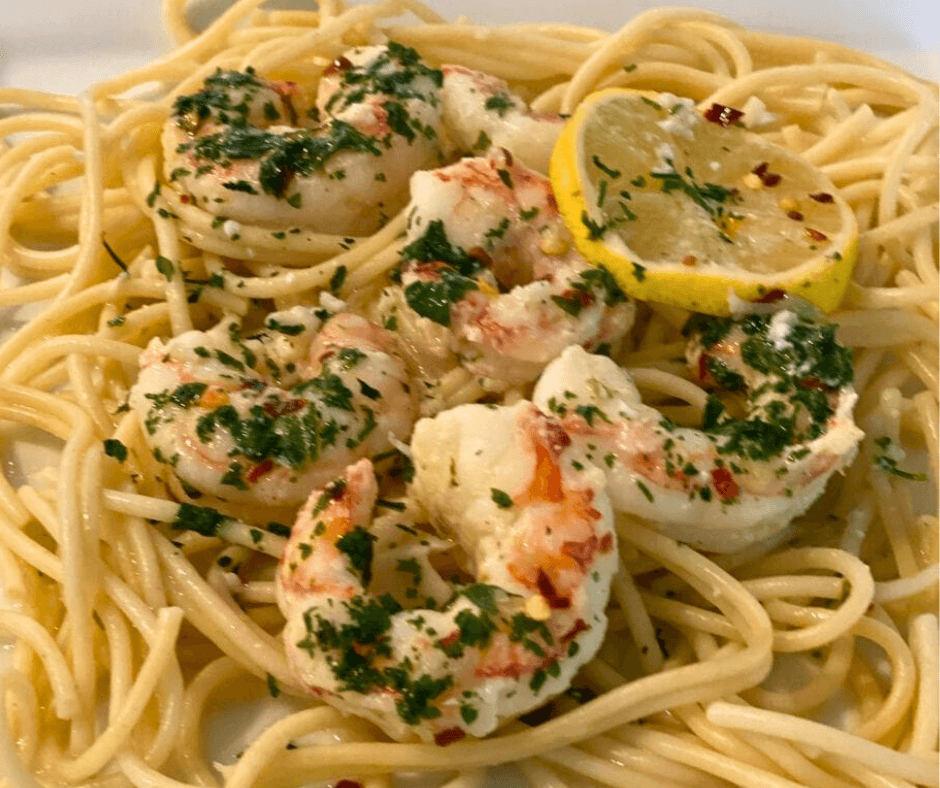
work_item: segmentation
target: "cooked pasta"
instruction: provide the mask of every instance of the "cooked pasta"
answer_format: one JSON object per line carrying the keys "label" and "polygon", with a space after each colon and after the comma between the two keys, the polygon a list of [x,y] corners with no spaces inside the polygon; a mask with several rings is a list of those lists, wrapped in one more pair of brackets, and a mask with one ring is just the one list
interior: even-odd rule
{"label": "cooked pasta", "polygon": [[[673,9],[650,10],[613,33],[564,24],[482,25],[447,21],[416,0],[384,0],[358,5],[326,0],[307,10],[265,10],[262,0],[239,0],[199,32],[189,25],[185,0],[164,0],[164,23],[178,47],[152,63],[93,85],[80,98],[0,87],[0,304],[6,336],[0,348],[0,435],[5,471],[0,477],[0,630],[12,645],[0,685],[0,784],[24,788],[46,785],[261,788],[319,784],[380,787],[412,772],[453,788],[490,784],[495,766],[515,764],[518,779],[537,786],[938,786],[938,774],[938,89],[894,65],[835,44],[749,30],[711,13]],[[413,217],[394,194],[341,227],[338,203],[362,198],[361,187],[327,201],[307,223],[291,223],[290,190],[273,184],[288,219],[230,215],[253,190],[247,179],[194,197],[186,152],[215,133],[216,109],[194,109],[192,132],[166,144],[169,119],[185,117],[179,97],[198,95],[221,74],[239,74],[238,91],[270,91],[291,115],[365,48],[391,41],[434,70],[463,67],[505,82],[535,113],[567,115],[597,89],[625,85],[748,110],[761,136],[802,155],[831,178],[859,221],[859,257],[847,294],[831,318],[852,355],[861,443],[856,460],[780,535],[720,553],[701,552],[664,535],[651,520],[618,513],[606,636],[566,690],[483,738],[394,741],[372,715],[327,706],[305,683],[284,641],[278,558],[297,546],[288,526],[306,496],[326,483],[312,480],[298,497],[281,478],[264,499],[224,494],[231,465],[214,470],[199,446],[191,473],[162,447],[156,407],[161,386],[146,381],[172,365],[180,386],[197,385],[176,416],[206,392],[203,339],[212,333],[223,366],[246,348],[275,364],[293,337],[314,330],[296,315],[347,308],[346,333],[365,342],[382,376],[392,354],[378,330],[417,346],[431,336],[390,319],[388,281],[422,274],[400,264]],[[677,424],[698,425],[711,399],[683,364],[687,312],[651,302],[609,307],[622,332],[605,350],[631,371],[645,401]],[[475,402],[528,408],[534,375],[505,376],[435,356],[422,367],[420,411],[375,432],[367,454],[383,472],[382,498],[393,514],[417,508],[401,475],[408,433],[414,418]],[[316,371],[284,389],[282,407],[330,395]],[[209,752],[209,732],[220,718],[239,728],[237,757]],[[354,451],[383,416],[374,405],[348,416]],[[219,383],[226,404],[252,395],[250,385]],[[270,723],[254,727],[245,701],[264,702]],[[605,341],[605,328],[571,341],[595,347]],[[367,162],[348,176],[387,180]],[[342,355],[343,339],[332,336],[326,358]],[[405,172],[446,163],[428,155]],[[385,323],[367,331],[350,312]],[[269,140],[283,118],[271,103]],[[496,92],[498,110],[516,100]]]}

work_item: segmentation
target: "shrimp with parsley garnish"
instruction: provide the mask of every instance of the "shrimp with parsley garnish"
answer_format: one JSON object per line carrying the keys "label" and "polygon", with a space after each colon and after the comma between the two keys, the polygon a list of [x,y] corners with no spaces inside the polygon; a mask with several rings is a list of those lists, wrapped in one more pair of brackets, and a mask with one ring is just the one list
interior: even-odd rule
{"label": "shrimp with parsley garnish", "polygon": [[777,535],[821,495],[830,476],[852,463],[862,433],[851,418],[855,400],[850,352],[835,341],[835,326],[787,309],[728,318],[700,316],[689,321],[687,359],[695,375],[704,385],[713,386],[744,400],[727,405],[715,395],[708,397],[702,429],[679,427],[642,401],[629,373],[610,360],[572,347],[545,369],[532,398],[545,411],[559,417],[578,443],[593,445],[592,461],[607,474],[609,494],[616,510],[646,518],[669,535],[708,551],[729,552]]}
{"label": "shrimp with parsley garnish", "polygon": [[505,148],[526,165],[542,173],[547,173],[552,150],[566,121],[562,116],[551,112],[533,111],[502,79],[458,65],[444,65],[441,69],[444,75],[442,94],[443,120],[452,142],[459,149],[466,152],[485,152],[492,148]]}
{"label": "shrimp with parsley garnish", "polygon": [[[523,401],[512,407],[462,406],[417,423],[412,444],[415,474],[408,512],[391,512],[380,498],[370,462],[361,461],[309,499],[296,521],[276,578],[278,601],[287,620],[284,639],[293,674],[308,692],[342,709],[374,721],[395,739],[419,738],[445,745],[469,734],[483,737],[504,721],[537,707],[566,688],[577,670],[594,656],[606,630],[604,611],[617,561],[612,516],[601,473],[586,462],[557,421]],[[461,559],[458,578],[445,583],[427,559],[429,536],[413,527],[422,510],[441,541],[449,542]],[[390,584],[389,533],[399,531],[393,542],[399,581]]]}
{"label": "shrimp with parsley garnish", "polygon": [[356,315],[298,306],[266,316],[263,329],[248,334],[231,318],[206,331],[188,331],[166,342],[154,338],[141,357],[142,368],[129,400],[155,457],[172,468],[175,491],[184,499],[210,495],[223,501],[252,503],[274,507],[296,506],[357,458],[389,450],[392,435],[404,440],[411,432],[415,411],[409,376],[393,334]]}
{"label": "shrimp with parsley garnish", "polygon": [[460,363],[474,375],[515,384],[531,380],[568,345],[577,344],[592,349],[618,342],[632,325],[635,308],[605,269],[591,265],[574,248],[546,178],[515,160],[507,150],[497,150],[484,157],[464,159],[449,167],[416,173],[411,180],[412,199],[405,247],[402,251],[400,286],[387,289],[379,306],[387,321],[391,318],[420,366],[432,375]]}
{"label": "shrimp with parsley garnish", "polygon": [[392,43],[349,50],[326,69],[319,83],[315,103],[311,107],[297,83],[266,80],[250,69],[243,72],[220,71],[206,80],[201,92],[177,98],[174,111],[163,132],[165,176],[184,199],[224,220],[276,228],[301,227],[318,232],[357,236],[373,232],[406,204],[408,178],[418,169],[438,162],[439,146],[441,71],[425,66],[414,50]]}

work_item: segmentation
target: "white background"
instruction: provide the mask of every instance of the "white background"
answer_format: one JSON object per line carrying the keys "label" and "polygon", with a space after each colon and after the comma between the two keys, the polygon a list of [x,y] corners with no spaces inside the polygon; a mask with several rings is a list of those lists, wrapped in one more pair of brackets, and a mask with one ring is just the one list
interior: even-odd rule
{"label": "white background", "polygon": [[[450,19],[462,13],[474,20],[492,23],[519,21],[562,21],[614,29],[639,12],[655,5],[693,5],[720,12],[745,25],[780,32],[809,35],[833,40],[889,57],[924,75],[936,78],[940,37],[940,4],[935,0],[689,0],[680,3],[633,0],[430,0],[430,4]],[[83,89],[89,82],[143,63],[167,49],[170,43],[159,25],[159,0],[0,0],[0,84],[74,93]],[[227,0],[193,0],[191,7],[222,6]]]}

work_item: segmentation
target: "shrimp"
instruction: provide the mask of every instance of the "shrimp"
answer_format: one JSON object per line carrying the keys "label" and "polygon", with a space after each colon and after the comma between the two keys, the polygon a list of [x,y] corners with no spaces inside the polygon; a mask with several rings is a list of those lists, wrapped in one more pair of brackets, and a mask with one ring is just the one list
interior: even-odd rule
{"label": "shrimp", "polygon": [[192,499],[206,493],[224,501],[254,503],[272,507],[296,506],[355,459],[390,449],[390,436],[408,437],[413,426],[415,407],[408,373],[394,335],[356,315],[298,306],[268,315],[263,329],[244,337],[237,321],[225,320],[207,331],[188,331],[166,342],[155,337],[142,355],[140,376],[130,392],[129,404],[138,417],[154,456],[171,467],[182,493]]}
{"label": "shrimp", "polygon": [[397,548],[409,557],[396,563],[410,580],[395,591],[388,584],[389,571],[376,569],[387,545],[388,516],[373,517],[378,488],[368,460],[349,467],[341,478],[312,495],[299,514],[276,575],[277,599],[287,620],[283,636],[291,667],[302,687],[341,709],[370,719],[398,740],[417,737],[443,745],[468,735],[485,736],[505,720],[537,707],[567,687],[576,671],[596,653],[607,627],[604,611],[617,561],[612,515],[601,471],[577,461],[578,453],[557,420],[542,413],[527,401],[511,407],[462,406],[417,423],[412,444],[415,474],[411,495],[415,510],[424,510],[432,527],[461,553],[468,582],[444,582],[417,546],[428,540],[412,524],[393,517]]}
{"label": "shrimp", "polygon": [[565,119],[556,113],[532,111],[522,99],[512,92],[506,82],[498,78],[457,65],[443,65],[442,109],[444,125],[456,147],[465,152],[485,152],[491,147],[508,149],[527,166],[542,173],[547,173],[551,153],[565,123]]}
{"label": "shrimp", "polygon": [[221,218],[275,228],[297,227],[343,235],[364,235],[375,231],[406,204],[408,179],[413,171],[439,162],[440,99],[441,71],[425,66],[413,49],[393,43],[352,49],[336,60],[325,72],[319,83],[315,105],[308,109],[296,83],[265,80],[251,69],[242,72],[220,71],[207,79],[201,92],[179,98],[162,134],[165,177],[181,194],[184,202],[191,202]]}
{"label": "shrimp", "polygon": [[616,510],[649,519],[668,535],[710,552],[730,552],[779,535],[821,495],[830,476],[853,462],[862,433],[851,418],[855,401],[850,352],[835,341],[835,328],[785,309],[775,313],[726,318],[698,317],[689,322],[688,362],[700,381],[745,394],[742,417],[731,416],[717,397],[709,397],[702,429],[681,428],[642,401],[629,373],[610,360],[571,347],[548,367],[534,389],[533,401],[546,412],[556,415],[581,444],[593,446],[591,461],[607,474],[609,494]]}
{"label": "shrimp", "polygon": [[416,173],[411,180],[412,199],[406,245],[402,251],[401,286],[387,290],[379,306],[386,320],[392,315],[420,367],[444,369],[458,361],[476,375],[516,384],[530,381],[567,346],[575,343],[591,349],[622,339],[633,322],[634,306],[605,269],[591,265],[575,250],[546,178],[516,161],[506,150],[497,150],[484,157],[470,158],[440,169]]}

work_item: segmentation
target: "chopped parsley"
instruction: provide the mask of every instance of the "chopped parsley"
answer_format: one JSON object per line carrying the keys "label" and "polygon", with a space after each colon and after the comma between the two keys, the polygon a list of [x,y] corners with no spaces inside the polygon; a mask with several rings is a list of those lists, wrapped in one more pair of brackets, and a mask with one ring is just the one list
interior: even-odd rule
{"label": "chopped parsley", "polygon": [[484,151],[490,148],[492,144],[491,140],[485,132],[481,130],[479,135],[476,141],[472,147],[473,150]]}
{"label": "chopped parsley", "polygon": [[[396,712],[407,725],[415,725],[424,719],[434,719],[442,714],[433,702],[453,686],[453,677],[449,674],[438,678],[426,673],[418,675],[415,666],[408,657],[393,665],[387,665],[392,653],[390,639],[391,617],[403,609],[388,593],[377,597],[356,596],[339,602],[349,621],[342,623],[324,618],[320,613],[309,612],[303,617],[307,635],[295,645],[314,654],[317,649],[328,653],[327,662],[339,684],[339,690],[365,693],[381,687],[390,690],[397,696]],[[485,636],[469,624],[468,637],[475,640]]]}
{"label": "chopped parsley", "polygon": [[364,588],[368,586],[371,580],[371,568],[373,557],[373,544],[376,540],[375,536],[360,526],[358,526],[339,537],[335,544],[337,549],[348,556],[351,566],[360,574]]}
{"label": "chopped parsley", "polygon": [[171,529],[193,531],[205,536],[217,536],[220,526],[228,519],[214,508],[197,506],[183,502],[179,507],[177,515],[170,524]]}
{"label": "chopped parsley", "polygon": [[589,404],[580,405],[575,408],[575,412],[585,420],[589,426],[593,426],[595,417],[609,424],[610,420],[604,412],[598,406]]}
{"label": "chopped parsley", "polygon": [[527,221],[535,217],[539,212],[539,208],[536,206],[532,206],[531,208],[520,210],[520,218]]}
{"label": "chopped parsley", "polygon": [[436,220],[429,223],[424,235],[403,248],[401,254],[403,261],[412,261],[435,264],[436,279],[412,281],[404,289],[405,300],[412,309],[420,315],[444,326],[449,326],[451,322],[450,306],[461,299],[467,292],[478,289],[478,285],[472,277],[480,271],[481,265],[479,261],[469,256],[466,251],[453,245],[447,237],[442,220]]}
{"label": "chopped parsley", "polygon": [[257,190],[246,180],[239,180],[237,181],[228,181],[221,184],[223,188],[228,189],[226,190],[241,192],[253,195],[258,194]]}
{"label": "chopped parsley", "polygon": [[514,102],[508,94],[504,93],[498,93],[487,98],[484,105],[487,110],[495,111],[500,117],[504,117],[506,111],[514,106]]}
{"label": "chopped parsley", "polygon": [[331,277],[329,283],[330,291],[333,293],[337,293],[343,285],[345,281],[347,273],[347,269],[345,265],[341,265],[336,268]]}
{"label": "chopped parsley", "polygon": [[161,255],[156,256],[155,264],[157,269],[166,279],[168,281],[172,280],[175,270],[173,263],[167,258]]}
{"label": "chopped parsley", "polygon": [[[684,175],[674,170],[670,172],[653,172],[649,174],[651,178],[660,182],[662,191],[667,194],[674,192],[681,192],[707,213],[714,219],[719,219],[725,216],[723,205],[739,203],[741,198],[737,189],[729,188],[710,182],[700,183],[696,180],[690,167],[686,167]],[[667,159],[668,165],[673,166],[673,162]]]}
{"label": "chopped parsley", "polygon": [[626,301],[626,295],[606,268],[598,266],[589,268],[582,272],[579,277],[571,282],[571,288],[562,294],[551,296],[551,300],[564,311],[577,318],[584,308],[594,303],[598,298],[602,298],[607,307]]}
{"label": "chopped parsley", "polygon": [[716,437],[719,453],[764,461],[780,455],[789,446],[815,439],[823,433],[833,412],[832,398],[838,390],[851,383],[853,375],[851,351],[837,343],[834,325],[789,313],[784,341],[769,338],[773,314],[748,314],[741,318],[693,316],[682,331],[688,336],[695,336],[704,350],[699,368],[726,391],[741,390],[745,385],[744,375],[726,358],[712,356],[709,351],[734,331],[741,348],[739,363],[767,377],[768,382],[749,394],[746,417],[736,418],[727,413],[720,399],[711,395],[706,404],[702,428]]}
{"label": "chopped parsley", "polygon": [[[401,100],[415,98],[434,104],[438,101],[437,90],[442,83],[442,72],[424,66],[414,49],[390,42],[382,55],[370,63],[343,70],[341,89],[334,93],[327,104],[328,122],[314,129],[293,129],[288,133],[276,133],[248,125],[252,102],[266,85],[250,67],[243,72],[219,70],[205,81],[203,89],[195,94],[179,97],[174,106],[176,120],[180,127],[194,134],[210,116],[216,118],[223,131],[201,136],[180,146],[180,152],[190,151],[195,159],[226,168],[235,160],[251,159],[260,161],[259,184],[264,193],[285,198],[294,179],[323,171],[332,157],[343,152],[358,152],[380,157],[391,144],[389,137],[393,133],[403,136],[410,143],[418,132],[429,139],[435,135],[434,129],[411,117]],[[366,94],[385,95],[390,98],[383,105],[388,117],[389,135],[384,139],[363,133],[350,124],[335,117],[336,112],[347,106],[360,103]],[[283,115],[272,100],[261,105],[267,121],[277,120]],[[294,126],[295,113],[288,97],[280,97],[288,118]],[[291,207],[301,208],[301,194],[297,191],[286,198]],[[225,187],[247,191],[240,181]],[[233,90],[240,91],[241,101],[233,105]],[[345,173],[338,169],[332,175],[340,179]]]}
{"label": "chopped parsley", "polygon": [[266,323],[266,327],[274,331],[290,336],[296,336],[300,334],[305,330],[305,326],[301,324],[286,324],[281,322],[274,318],[269,317]]}
{"label": "chopped parsley", "polygon": [[267,524],[267,530],[271,533],[278,536],[286,538],[290,537],[291,533],[291,528],[284,524],[272,521]]}
{"label": "chopped parsley", "polygon": [[586,211],[582,211],[581,218],[582,223],[588,229],[588,236],[590,240],[597,240],[603,237],[608,228],[606,224],[600,224],[596,222],[590,217]]}
{"label": "chopped parsley", "polygon": [[267,672],[266,677],[267,685],[269,693],[272,698],[277,698],[280,694],[280,689],[275,677],[271,674]]}
{"label": "chopped parsley", "polygon": [[221,484],[233,487],[243,491],[248,490],[248,485],[242,475],[245,469],[238,461],[231,463],[226,471],[220,479]]}
{"label": "chopped parsley", "polygon": [[898,468],[897,461],[891,454],[892,442],[888,436],[881,436],[874,439],[874,443],[882,451],[874,456],[874,462],[875,466],[884,472],[897,477],[911,481],[926,481],[928,477],[926,473],[912,472],[903,470]]}
{"label": "chopped parsley", "polygon": [[462,719],[465,724],[470,725],[477,719],[478,715],[477,709],[469,705],[460,705],[460,714]]}
{"label": "chopped parsley", "polygon": [[497,586],[480,583],[475,583],[461,588],[460,594],[468,599],[481,610],[494,615],[499,611],[496,602],[497,594],[501,593],[502,589]]}
{"label": "chopped parsley", "polygon": [[513,504],[512,498],[504,491],[496,488],[491,488],[491,496],[494,503],[501,508],[511,508]]}
{"label": "chopped parsley", "polygon": [[594,154],[591,158],[593,164],[610,178],[615,179],[621,177],[621,171],[608,166],[600,159],[598,155]]}
{"label": "chopped parsley", "polygon": [[125,445],[120,441],[116,439],[105,439],[103,443],[104,447],[104,451],[106,455],[111,457],[122,463],[127,459],[128,451]]}
{"label": "chopped parsley", "polygon": [[396,567],[397,571],[411,575],[411,582],[413,586],[418,586],[421,582],[423,573],[421,565],[416,558],[410,558],[406,559],[398,559]]}

